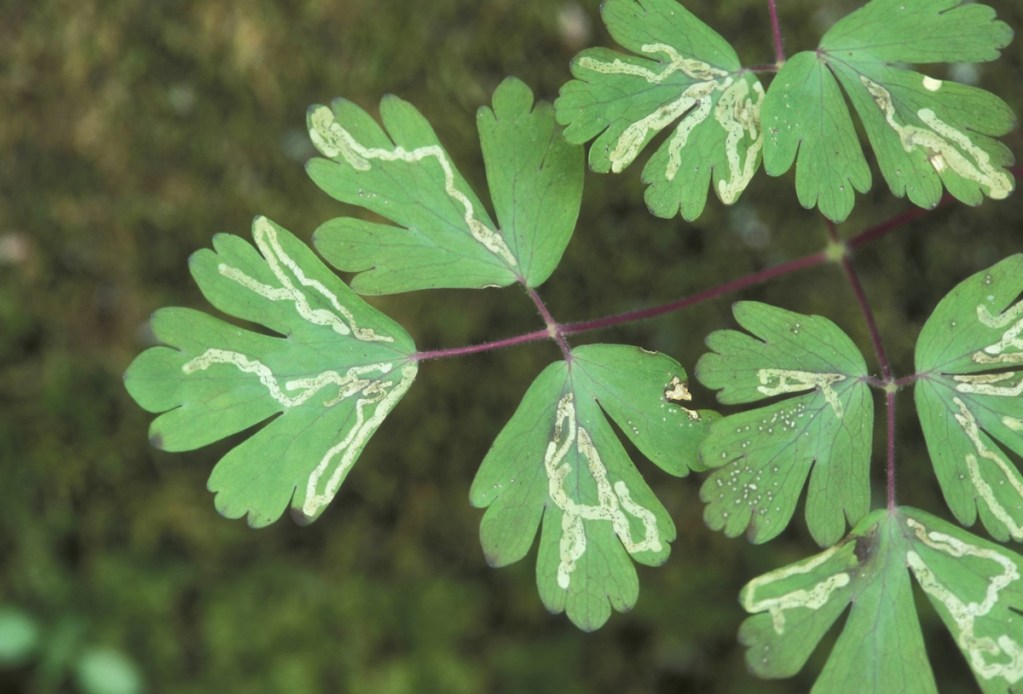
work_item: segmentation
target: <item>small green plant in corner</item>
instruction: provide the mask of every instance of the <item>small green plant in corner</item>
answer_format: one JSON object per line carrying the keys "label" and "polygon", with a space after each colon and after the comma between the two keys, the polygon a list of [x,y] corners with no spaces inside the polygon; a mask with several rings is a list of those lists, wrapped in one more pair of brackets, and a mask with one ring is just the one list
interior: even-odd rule
{"label": "small green plant in corner", "polygon": [[[540,534],[535,577],[542,603],[589,632],[635,604],[639,589],[635,563],[665,563],[677,530],[614,428],[647,460],[676,477],[699,471],[707,526],[760,544],[788,527],[805,488],[805,524],[821,552],[748,581],[739,598],[749,616],[738,633],[753,672],[768,679],[794,675],[847,608],[852,609],[815,685],[822,691],[926,692],[938,689],[924,647],[911,581],[925,593],[985,692],[1020,691],[1023,686],[1023,558],[1007,543],[1023,541],[1023,478],[1009,455],[1023,452],[1023,255],[1013,255],[950,288],[918,335],[914,374],[894,375],[850,253],[898,226],[884,223],[843,240],[835,230],[873,183],[857,122],[889,190],[923,209],[935,208],[946,195],[972,206],[1013,193],[1012,154],[999,140],[1016,122],[1003,100],[981,89],[932,77],[911,66],[995,60],[1013,34],[988,6],[956,0],[873,0],[832,25],[815,50],[785,57],[774,0],[768,1],[777,62],[746,68],[728,42],[674,0],[605,0],[602,18],[620,49],[592,48],[578,54],[556,104],[536,103],[528,86],[509,77],[476,119],[494,217],[464,179],[420,111],[395,96],[382,99],[378,120],[345,99],[309,108],[307,129],[321,156],[308,162],[309,177],[327,194],[376,216],[327,220],[312,236],[325,262],[354,276],[349,287],[304,243],[269,218],[255,218],[251,241],[223,234],[191,258],[191,272],[208,301],[224,314],[266,327],[268,336],[185,307],[160,309],[151,321],[160,344],[143,352],[126,371],[126,388],[142,407],[159,415],[150,427],[153,445],[171,451],[191,450],[265,423],[217,463],[208,481],[219,512],[258,527],[275,522],[287,509],[302,524],[315,521],[334,497],[373,435],[429,362],[540,340],[554,340],[562,358],[542,369],[493,443],[470,489],[470,503],[483,509],[480,538],[489,564],[499,567],[523,559]],[[795,194],[804,208],[818,208],[829,235],[822,250],[657,307],[576,323],[557,322],[539,294],[572,237],[582,198],[584,157],[595,172],[622,173],[662,131],[665,135],[642,169],[646,205],[654,216],[695,220],[713,192],[723,205],[734,203],[761,168],[776,177],[795,167]],[[623,344],[571,345],[573,335],[672,312],[758,283],[829,262],[842,270],[859,302],[874,347],[877,375],[845,332],[827,318],[748,301],[733,306],[739,328],[712,332],[694,374],[724,405],[749,405],[726,416],[693,404],[686,369],[670,356]],[[532,333],[472,346],[420,352],[407,331],[358,295],[513,286],[533,304],[545,325]],[[957,525],[897,502],[895,479],[895,394],[911,386],[934,472]],[[887,457],[871,460],[875,394],[885,402]],[[876,463],[886,470],[886,497],[879,506],[871,499],[870,470]],[[993,541],[966,530],[978,517]]]}

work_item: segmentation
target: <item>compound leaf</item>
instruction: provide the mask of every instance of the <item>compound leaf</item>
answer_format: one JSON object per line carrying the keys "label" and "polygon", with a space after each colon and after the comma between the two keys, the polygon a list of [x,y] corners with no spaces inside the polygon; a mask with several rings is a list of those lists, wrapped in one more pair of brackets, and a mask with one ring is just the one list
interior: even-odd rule
{"label": "compound leaf", "polygon": [[940,302],[921,330],[916,349],[915,399],[931,459],[946,500],[959,522],[971,526],[979,513],[986,529],[996,538],[1023,541],[1023,478],[1005,449],[1023,456],[1023,301],[1018,300],[1023,289],[1023,255],[1017,254],[964,280]]}
{"label": "compound leaf", "polygon": [[410,104],[390,95],[381,101],[380,115],[387,132],[360,108],[345,100],[335,100],[332,108],[311,106],[308,116],[310,137],[326,158],[311,159],[306,168],[314,182],[334,198],[366,209],[393,221],[397,226],[353,218],[330,219],[317,230],[313,242],[328,261],[341,270],[356,272],[351,287],[363,294],[382,294],[429,288],[472,288],[507,285],[517,281],[534,288],[546,280],[557,266],[574,228],[581,200],[583,173],[581,148],[566,142],[558,133],[551,105],[533,102],[533,94],[522,82],[509,77],[495,91],[492,108],[480,108],[478,123],[487,173],[499,224],[495,224],[452,162],[425,118]]}
{"label": "compound leaf", "polygon": [[609,618],[612,608],[622,611],[632,608],[638,596],[638,579],[630,557],[643,564],[658,565],[666,561],[675,532],[673,522],[631,461],[608,421],[609,416],[641,452],[670,474],[683,475],[696,463],[696,449],[715,413],[684,408],[677,403],[689,399],[683,368],[667,356],[620,345],[590,345],[573,349],[571,362],[553,363],[538,376],[485,458],[472,485],[470,500],[474,506],[487,509],[481,523],[481,540],[489,565],[504,566],[525,557],[542,522],[536,573],[539,592],[544,605],[554,613],[565,611],[570,619],[583,630],[597,629]]}
{"label": "compound leaf", "polygon": [[698,361],[695,374],[704,385],[719,390],[718,400],[725,404],[747,403],[779,396],[797,395],[752,410],[730,415],[713,423],[700,451],[702,465],[715,469],[701,487],[707,525],[734,537],[746,530],[751,542],[762,543],[778,535],[790,521],[806,478],[810,475],[805,518],[812,536],[822,547],[836,542],[846,530],[846,520],[853,525],[869,511],[869,465],[874,407],[866,382],[867,368],[856,346],[837,326],[823,317],[802,315],[755,302],[738,302],[733,309],[737,322],[751,334],[730,330],[716,331],[706,339],[711,351]]}
{"label": "compound leaf", "polygon": [[981,89],[936,79],[904,67],[904,63],[971,62],[994,60],[1011,39],[1012,31],[987,6],[955,0],[874,0],[836,23],[824,36],[816,51],[799,53],[785,63],[769,89],[762,108],[765,170],[771,175],[781,175],[796,161],[798,198],[805,207],[816,206],[833,221],[844,221],[853,207],[853,189],[863,192],[870,187],[870,175],[838,84],[843,88],[864,126],[882,174],[893,193],[927,209],[938,205],[943,185],[951,195],[968,204],[979,204],[985,196],[1001,200],[1010,194],[1015,184],[1006,167],[1012,163],[1011,151],[994,138],[1006,134],[1016,122],[1010,109],[1001,99]]}
{"label": "compound leaf", "polygon": [[759,167],[763,139],[758,116],[765,91],[754,74],[743,71],[731,45],[674,0],[606,0],[601,11],[611,36],[634,56],[600,48],[584,50],[571,62],[574,79],[564,86],[555,104],[558,121],[566,125],[565,138],[578,144],[596,138],[589,151],[589,164],[593,171],[618,173],[629,165],[656,134],[674,125],[673,132],[651,157],[643,170],[647,204],[652,214],[669,219],[680,212],[687,221],[698,218],[705,206],[709,184],[725,204],[735,203]]}
{"label": "compound leaf", "polygon": [[416,375],[415,346],[404,329],[362,301],[292,234],[262,216],[253,222],[254,247],[240,237],[220,233],[214,239],[214,249],[195,252],[190,261],[191,272],[210,303],[227,314],[265,326],[280,336],[256,333],[188,308],[167,308],[155,312],[151,327],[162,345],[145,350],[129,367],[124,378],[129,393],[145,410],[160,414],[150,426],[152,444],[169,451],[192,450],[274,418],[227,454],[216,465],[208,482],[218,510],[228,518],[247,516],[250,526],[264,526],[278,519],[289,504],[300,523],[314,521],[333,498],[372,434],[409,388]]}
{"label": "compound leaf", "polygon": [[747,648],[747,662],[755,674],[768,678],[789,677],[801,669],[826,632],[851,604],[851,613],[815,685],[814,692],[937,692],[937,688],[924,648],[909,577],[912,573],[945,623],[985,692],[1007,692],[1023,679],[1023,621],[1019,612],[1023,607],[1023,557],[921,511],[901,507],[892,514],[883,509],[866,516],[842,542],[810,558],[756,578],[744,586],[739,600],[751,615],[740,628],[739,639]]}
{"label": "compound leaf", "polygon": [[747,649],[747,664],[757,676],[767,678],[790,677],[800,670],[822,638],[851,603],[854,608],[815,686],[814,692],[937,692],[914,607],[911,587],[902,552],[903,544],[897,523],[888,518],[887,511],[876,511],[863,519],[843,541],[812,557],[755,578],[742,589],[739,599],[745,610],[753,615],[740,626],[739,640]]}

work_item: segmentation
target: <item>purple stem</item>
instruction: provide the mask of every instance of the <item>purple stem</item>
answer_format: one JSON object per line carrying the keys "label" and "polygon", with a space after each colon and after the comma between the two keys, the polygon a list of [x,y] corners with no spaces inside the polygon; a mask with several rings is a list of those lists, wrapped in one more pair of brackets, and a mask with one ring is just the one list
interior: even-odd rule
{"label": "purple stem", "polygon": [[[849,253],[849,245],[842,242],[832,221],[827,220],[827,232],[832,243],[842,245],[843,251],[840,260],[840,264],[864,317],[882,374],[880,385],[885,390],[886,398],[887,438],[886,468],[887,476],[887,505],[890,512],[895,510],[895,441],[894,437],[895,417],[895,391],[891,367],[886,354],[876,322],[876,318]],[[886,226],[882,224],[878,228]]]}
{"label": "purple stem", "polygon": [[[853,250],[866,245],[898,228],[947,205],[955,199],[946,192],[935,207],[931,209],[925,209],[917,207],[913,207],[898,215],[856,234],[845,242],[848,249]],[[1023,165],[1016,165],[1008,168],[1009,172],[1016,176],[1023,174]]]}
{"label": "purple stem", "polygon": [[[744,276],[680,299],[660,305],[596,319],[563,324],[555,323],[545,305],[541,313],[548,325],[554,324],[562,336],[616,326],[625,323],[647,319],[673,312],[789,273],[823,264],[829,259],[825,251],[808,255]],[[508,338],[467,346],[418,352],[411,358],[420,361],[462,356],[553,338],[549,328]],[[854,250],[865,245],[926,214],[928,210],[913,208],[855,235],[845,242],[846,249]],[[901,386],[914,380],[914,376],[901,379],[895,383]],[[885,382],[866,379],[873,384],[884,388]],[[833,225],[828,232],[835,234]],[[881,364],[884,371],[887,359]],[[1014,172],[1022,167],[1013,167]]]}
{"label": "purple stem", "polygon": [[478,344],[460,347],[416,352],[411,358],[416,361],[423,361],[463,356],[547,339],[551,337],[548,330],[544,329],[512,337]]}
{"label": "purple stem", "polygon": [[895,428],[895,402],[896,390],[888,388],[885,392],[886,396],[887,440],[886,466],[887,508],[890,514],[895,511],[896,505]]}
{"label": "purple stem", "polygon": [[881,370],[883,379],[886,383],[892,380],[892,371],[881,338],[876,322],[875,316],[870,305],[858,275],[849,258],[845,256],[842,260],[842,267],[863,313]]}
{"label": "purple stem", "polygon": [[527,293],[533,302],[538,312],[543,319],[547,327],[548,336],[555,340],[561,350],[566,362],[571,362],[571,349],[565,337],[565,333],[560,324],[555,320],[537,292],[533,288],[526,287]]}
{"label": "purple stem", "polygon": [[741,277],[668,303],[596,319],[565,324],[561,326],[562,332],[567,335],[611,327],[624,323],[648,319],[669,313],[749,287],[789,273],[822,264],[828,260],[825,252],[817,252]]}
{"label": "purple stem", "polygon": [[741,277],[668,303],[591,320],[560,324],[554,321],[546,306],[534,291],[527,290],[548,327],[544,329],[509,338],[467,346],[417,352],[412,358],[417,361],[423,361],[462,356],[553,338],[557,341],[563,353],[569,358],[569,348],[565,336],[619,325],[660,316],[758,284],[786,274],[823,264],[828,260],[825,252],[817,252]]}
{"label": "purple stem", "polygon": [[[882,374],[882,382],[887,383],[892,382],[892,373],[877,325],[875,316],[860,279],[848,252],[843,252],[840,262],[843,271],[864,317],[868,330]],[[829,220],[827,222],[828,233],[833,243],[842,243],[837,233],[834,223]]]}
{"label": "purple stem", "polygon": [[[849,250],[855,250],[876,240],[904,225],[928,214],[931,210],[915,207],[898,215],[856,234],[844,243]],[[945,196],[939,203],[938,208],[952,199],[951,196]]]}
{"label": "purple stem", "polygon": [[776,0],[768,0],[769,11],[771,23],[774,45],[776,62],[779,66],[785,62],[785,56],[776,3]]}

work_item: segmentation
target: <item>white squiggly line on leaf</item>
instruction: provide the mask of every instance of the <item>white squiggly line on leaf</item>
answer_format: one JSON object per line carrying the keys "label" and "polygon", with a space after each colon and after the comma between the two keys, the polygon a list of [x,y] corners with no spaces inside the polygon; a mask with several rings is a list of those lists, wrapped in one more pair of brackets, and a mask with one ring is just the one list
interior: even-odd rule
{"label": "white squiggly line on leaf", "polygon": [[301,406],[326,387],[333,386],[338,389],[337,397],[324,401],[323,406],[329,407],[365,389],[376,381],[371,378],[365,378],[368,374],[377,373],[382,375],[390,372],[394,365],[387,362],[349,368],[344,374],[334,370],[327,370],[313,377],[288,380],[282,385],[269,366],[240,352],[215,348],[211,348],[182,365],[182,371],[187,375],[207,370],[215,365],[230,365],[242,372],[255,375],[271,397],[285,409]]}
{"label": "white squiggly line on leaf", "polygon": [[988,196],[993,199],[1005,199],[1013,189],[1012,176],[992,165],[990,155],[976,144],[964,133],[940,119],[932,109],[926,108],[919,109],[915,115],[927,128],[899,123],[896,117],[896,108],[891,94],[886,88],[860,74],[859,80],[883,114],[888,125],[898,136],[903,149],[908,153],[918,149],[924,150],[936,171],[940,173],[947,167],[963,178],[973,181],[986,188]]}
{"label": "white squiggly line on leaf", "polygon": [[[280,244],[274,227],[264,218],[257,218],[254,223],[253,234],[257,247],[263,255],[271,271],[280,283],[279,287],[268,285],[250,276],[240,269],[223,262],[217,266],[220,274],[270,301],[287,301],[293,303],[298,314],[309,323],[326,327],[343,336],[351,335],[361,341],[384,342],[394,342],[394,337],[376,334],[375,330],[357,327],[353,313],[342,305],[337,296],[319,281],[308,277],[299,265],[284,250]],[[327,300],[333,310],[314,308],[303,287]]]}
{"label": "white squiggly line on leaf", "polygon": [[800,588],[775,597],[756,599],[757,591],[778,582],[785,581],[794,576],[810,573],[833,557],[843,546],[837,545],[804,561],[765,574],[750,581],[743,592],[742,599],[744,609],[751,614],[766,611],[770,614],[774,631],[779,635],[784,633],[786,620],[784,611],[802,608],[815,611],[828,603],[835,591],[848,585],[851,581],[851,575],[845,571],[837,572],[825,578],[808,589]]}
{"label": "white squiggly line on leaf", "polygon": [[[953,375],[953,379],[956,383],[955,389],[961,393],[987,395],[1001,397],[1017,397],[1023,394],[1023,379],[1019,372],[1012,371],[988,374]],[[1009,385],[1003,385],[1008,381],[1019,378],[1015,384]]]}
{"label": "white squiggly line on leaf", "polygon": [[985,479],[980,467],[980,460],[987,461],[995,466],[1003,478],[999,483],[1007,482],[1012,490],[1023,503],[1023,482],[1018,471],[1012,465],[996,452],[988,448],[982,439],[977,421],[962,399],[954,396],[953,401],[959,408],[960,412],[952,414],[974,447],[977,454],[967,453],[965,460],[970,479],[978,494],[988,507],[993,515],[1006,526],[1012,538],[1018,541],[1023,539],[1023,524],[1013,518],[1009,510],[1004,507],[995,496],[995,492]]}
{"label": "white squiggly line on leaf", "polygon": [[638,77],[652,84],[660,84],[676,73],[681,73],[693,81],[708,82],[729,76],[729,71],[714,67],[703,61],[683,56],[671,45],[660,43],[652,43],[641,46],[641,51],[649,55],[664,54],[669,60],[659,73],[648,68],[619,59],[607,62],[587,56],[580,58],[577,64],[581,68],[587,69],[604,74],[618,74]]}
{"label": "white squiggly line on leaf", "polygon": [[[664,54],[668,61],[659,72],[618,59],[608,62],[585,56],[578,61],[578,67],[602,74],[634,76],[652,84],[660,84],[673,75],[680,73],[694,82],[683,90],[679,97],[625,128],[609,156],[612,172],[619,173],[635,160],[651,133],[659,132],[676,120],[682,117],[667,145],[668,161],[665,172],[666,181],[674,181],[681,167],[681,154],[692,132],[713,113],[716,121],[725,132],[725,154],[728,166],[728,176],[722,175],[717,188],[718,196],[727,204],[733,203],[747,186],[754,175],[763,140],[759,127],[759,113],[765,91],[758,81],[753,84],[754,99],[749,97],[749,83],[705,62],[683,56],[672,45],[654,43],[641,46],[642,52],[652,55]],[[739,144],[746,135],[751,141],[744,158],[740,156]],[[716,92],[722,92],[715,105],[713,96]]]}
{"label": "white squiggly line on leaf", "polygon": [[[749,98],[749,82],[741,79],[732,86],[726,89],[720,98],[715,109],[715,119],[726,132],[725,148],[728,164],[729,176],[718,181],[718,193],[721,200],[727,204],[734,203],[752,180],[759,160],[759,154],[763,146],[763,137],[759,135],[760,115],[760,107],[766,93],[759,82],[753,82],[754,99]],[[745,159],[740,161],[739,144],[746,135],[753,142],[746,151]]]}
{"label": "white squiggly line on leaf", "polygon": [[836,392],[832,386],[836,383],[846,380],[846,375],[837,373],[823,373],[807,371],[770,368],[758,369],[758,377],[761,385],[757,387],[757,391],[768,397],[788,393],[801,392],[814,389],[819,389],[834,412],[836,417],[840,420],[844,415],[844,407]]}
{"label": "white squiggly line on leaf", "polygon": [[989,680],[1002,677],[1010,686],[1023,679],[1023,644],[1018,640],[1019,632],[1015,636],[1005,633],[994,636],[983,636],[977,633],[978,627],[997,605],[1004,590],[1020,579],[1019,569],[1012,559],[992,549],[984,549],[943,533],[927,530],[925,526],[912,519],[905,520],[919,540],[932,549],[958,560],[974,558],[990,560],[1000,568],[1000,572],[988,579],[983,599],[979,602],[967,601],[955,593],[955,586],[950,588],[941,582],[919,554],[914,551],[907,551],[907,562],[923,589],[945,606],[954,624],[954,635],[958,644],[966,653],[975,672],[984,679]]}
{"label": "white squiggly line on leaf", "polygon": [[[402,370],[401,380],[396,384],[390,381],[375,381],[366,386],[360,393],[366,397],[357,399],[355,409],[355,422],[351,424],[344,439],[327,450],[308,479],[305,500],[301,510],[307,517],[313,517],[333,499],[369,437],[373,434],[411,385],[417,373],[417,366],[408,363]],[[365,409],[373,405],[372,413],[367,417]],[[322,491],[316,490],[322,486]]]}
{"label": "white squiggly line on leaf", "polygon": [[[265,388],[269,396],[287,410],[305,404],[324,389],[332,386],[337,388],[337,394],[323,401],[321,406],[328,408],[355,397],[355,421],[349,425],[344,438],[326,451],[308,478],[302,512],[311,518],[332,500],[366,441],[410,386],[417,372],[415,364],[405,365],[399,382],[379,379],[392,371],[394,365],[386,362],[353,367],[342,373],[332,370],[325,371],[312,377],[292,379],[281,383],[269,366],[259,360],[235,351],[212,348],[182,365],[182,371],[189,376],[217,365],[230,365],[244,373],[253,374]],[[372,406],[374,411],[367,417],[366,410]],[[322,492],[317,490],[322,484]]]}
{"label": "white squiggly line on leaf", "polygon": [[[568,392],[558,402],[552,440],[548,444],[544,460],[549,482],[549,494],[554,503],[562,512],[562,534],[559,546],[560,560],[557,575],[558,587],[567,590],[577,562],[586,551],[587,539],[584,525],[586,521],[602,520],[611,522],[615,533],[630,554],[645,551],[660,551],[662,547],[656,519],[653,512],[633,501],[630,490],[623,481],[618,481],[612,486],[608,478],[608,472],[587,430],[577,424],[574,395]],[[598,505],[580,504],[565,487],[565,480],[572,471],[572,464],[563,461],[574,447],[586,462],[587,468],[597,487]],[[639,540],[633,540],[627,513],[643,524],[644,536]]]}
{"label": "white squiggly line on leaf", "polygon": [[428,145],[409,150],[400,146],[390,149],[366,147],[357,141],[352,134],[338,123],[330,109],[319,105],[310,114],[310,136],[317,149],[326,156],[332,158],[342,157],[355,171],[368,171],[372,166],[372,161],[401,162],[416,164],[428,159],[435,159],[443,172],[445,194],[462,208],[464,221],[471,236],[510,268],[515,268],[519,265],[514,255],[498,231],[492,229],[478,218],[472,203],[467,195],[455,186],[455,169],[441,145]]}
{"label": "white squiggly line on leaf", "polygon": [[1018,302],[1004,312],[993,316],[986,304],[979,304],[976,310],[978,321],[986,327],[994,329],[1008,328],[1003,334],[999,341],[984,348],[974,354],[972,358],[975,363],[988,364],[1014,364],[1023,362],[1023,302]]}

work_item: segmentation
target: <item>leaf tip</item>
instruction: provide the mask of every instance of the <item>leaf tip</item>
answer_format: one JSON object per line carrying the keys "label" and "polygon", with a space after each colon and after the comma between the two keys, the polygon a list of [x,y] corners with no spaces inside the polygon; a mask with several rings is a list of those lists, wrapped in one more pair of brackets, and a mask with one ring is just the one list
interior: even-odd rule
{"label": "leaf tip", "polygon": [[308,526],[316,520],[316,516],[312,516],[305,513],[300,507],[292,506],[289,510],[289,514],[296,525],[303,527]]}
{"label": "leaf tip", "polygon": [[306,115],[307,123],[311,123],[314,116],[320,109],[324,109],[328,107],[321,104],[310,104],[306,110]]}

